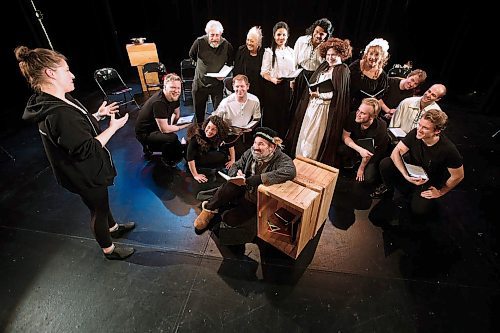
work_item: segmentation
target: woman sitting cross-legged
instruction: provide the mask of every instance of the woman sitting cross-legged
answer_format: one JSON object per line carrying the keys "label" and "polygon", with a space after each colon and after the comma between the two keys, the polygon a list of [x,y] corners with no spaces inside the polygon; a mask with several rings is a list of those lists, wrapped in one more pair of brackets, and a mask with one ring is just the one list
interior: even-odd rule
{"label": "woman sitting cross-legged", "polygon": [[189,169],[195,180],[200,183],[204,183],[208,181],[206,175],[198,172],[198,168],[204,168],[213,169],[223,167],[229,169],[235,161],[235,151],[234,147],[231,143],[227,143],[229,136],[229,127],[225,121],[219,116],[213,115],[206,119],[200,128],[196,123],[188,128],[188,143],[186,160],[187,160]]}

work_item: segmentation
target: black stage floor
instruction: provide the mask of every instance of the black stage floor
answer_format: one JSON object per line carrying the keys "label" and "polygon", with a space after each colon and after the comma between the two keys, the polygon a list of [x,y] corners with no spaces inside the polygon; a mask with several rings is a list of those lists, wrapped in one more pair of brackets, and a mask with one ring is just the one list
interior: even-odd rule
{"label": "black stage floor", "polygon": [[[109,143],[119,174],[109,192],[115,217],[123,221],[136,220],[137,228],[119,242],[136,247],[137,253],[122,263],[104,259],[90,231],[88,211],[78,197],[59,187],[56,183],[44,154],[38,133],[34,126],[27,126],[0,140],[1,206],[0,237],[0,331],[13,332],[369,332],[498,332],[500,299],[499,268],[499,234],[497,211],[500,168],[498,142],[490,137],[500,126],[500,119],[475,112],[471,109],[448,105],[444,108],[451,120],[448,133],[464,156],[466,176],[462,184],[446,196],[445,214],[438,228],[423,234],[403,234],[385,231],[371,224],[367,217],[376,200],[362,210],[356,210],[350,199],[349,183],[340,178],[333,201],[342,209],[332,210],[329,219],[296,262],[260,241],[246,245],[244,249],[221,246],[211,231],[196,236],[192,223],[201,208],[196,193],[207,186],[199,186],[186,172],[183,162],[174,170],[166,168],[156,161],[145,161],[133,131],[133,118]],[[90,97],[86,105],[96,105]],[[183,107],[183,113],[190,112],[189,107]]]}

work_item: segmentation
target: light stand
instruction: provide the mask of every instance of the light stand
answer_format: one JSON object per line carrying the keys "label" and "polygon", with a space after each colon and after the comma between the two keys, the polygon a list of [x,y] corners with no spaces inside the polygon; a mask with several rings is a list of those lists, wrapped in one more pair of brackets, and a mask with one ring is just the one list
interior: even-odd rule
{"label": "light stand", "polygon": [[33,1],[34,0],[30,0],[36,16],[40,24],[46,38],[51,49],[54,50],[53,46],[42,21],[43,17],[43,14],[38,10],[37,9]]}

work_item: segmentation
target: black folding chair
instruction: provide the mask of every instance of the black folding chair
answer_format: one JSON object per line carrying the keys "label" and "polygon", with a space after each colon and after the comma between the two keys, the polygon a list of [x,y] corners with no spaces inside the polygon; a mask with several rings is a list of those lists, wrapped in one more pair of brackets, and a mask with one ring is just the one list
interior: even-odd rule
{"label": "black folding chair", "polygon": [[[152,62],[144,64],[142,74],[143,72],[143,78],[146,89],[149,96],[150,94],[150,90],[154,90],[154,88],[158,88],[162,89],[163,85],[163,79],[167,72],[165,65],[160,62]],[[152,74],[157,74],[155,75]]]}
{"label": "black folding chair", "polygon": [[180,75],[182,82],[182,94],[183,100],[185,103],[186,99],[186,93],[191,93],[192,89],[193,80],[194,80],[195,67],[196,67],[192,59],[188,58],[183,60],[182,60],[180,64]]}
{"label": "black folding chair", "polygon": [[[104,68],[94,71],[94,78],[100,89],[104,95],[104,99],[109,102],[118,102],[119,106],[123,105],[128,106],[128,104],[133,103],[139,108],[140,108],[134,97],[132,93],[132,88],[128,87],[123,80],[117,71],[113,68]],[[127,94],[130,98],[130,100],[127,100]],[[117,101],[116,98],[120,98]]]}

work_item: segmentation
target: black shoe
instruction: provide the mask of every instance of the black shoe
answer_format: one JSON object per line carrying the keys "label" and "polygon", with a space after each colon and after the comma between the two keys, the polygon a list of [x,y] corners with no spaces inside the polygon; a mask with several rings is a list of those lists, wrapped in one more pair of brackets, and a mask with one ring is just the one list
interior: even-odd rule
{"label": "black shoe", "polygon": [[135,252],[135,249],[131,247],[121,246],[115,245],[113,252],[106,254],[107,253],[104,254],[107,260],[121,260],[125,259],[131,255]]}
{"label": "black shoe", "polygon": [[182,160],[182,158],[180,158],[176,160],[168,160],[162,157],[161,160],[162,164],[167,167],[170,168],[175,168],[179,162],[180,163]]}
{"label": "black shoe", "polygon": [[127,232],[135,228],[135,223],[133,222],[128,222],[124,224],[118,224],[118,229],[109,233],[112,235],[110,236],[114,238],[119,238],[121,237]]}
{"label": "black shoe", "polygon": [[381,198],[384,194],[390,190],[390,188],[386,185],[383,183],[376,188],[374,192],[370,194],[370,197],[373,199],[377,199]]}
{"label": "black shoe", "polygon": [[151,160],[152,156],[153,156],[153,152],[147,147],[144,147],[143,150],[143,156],[145,160]]}

